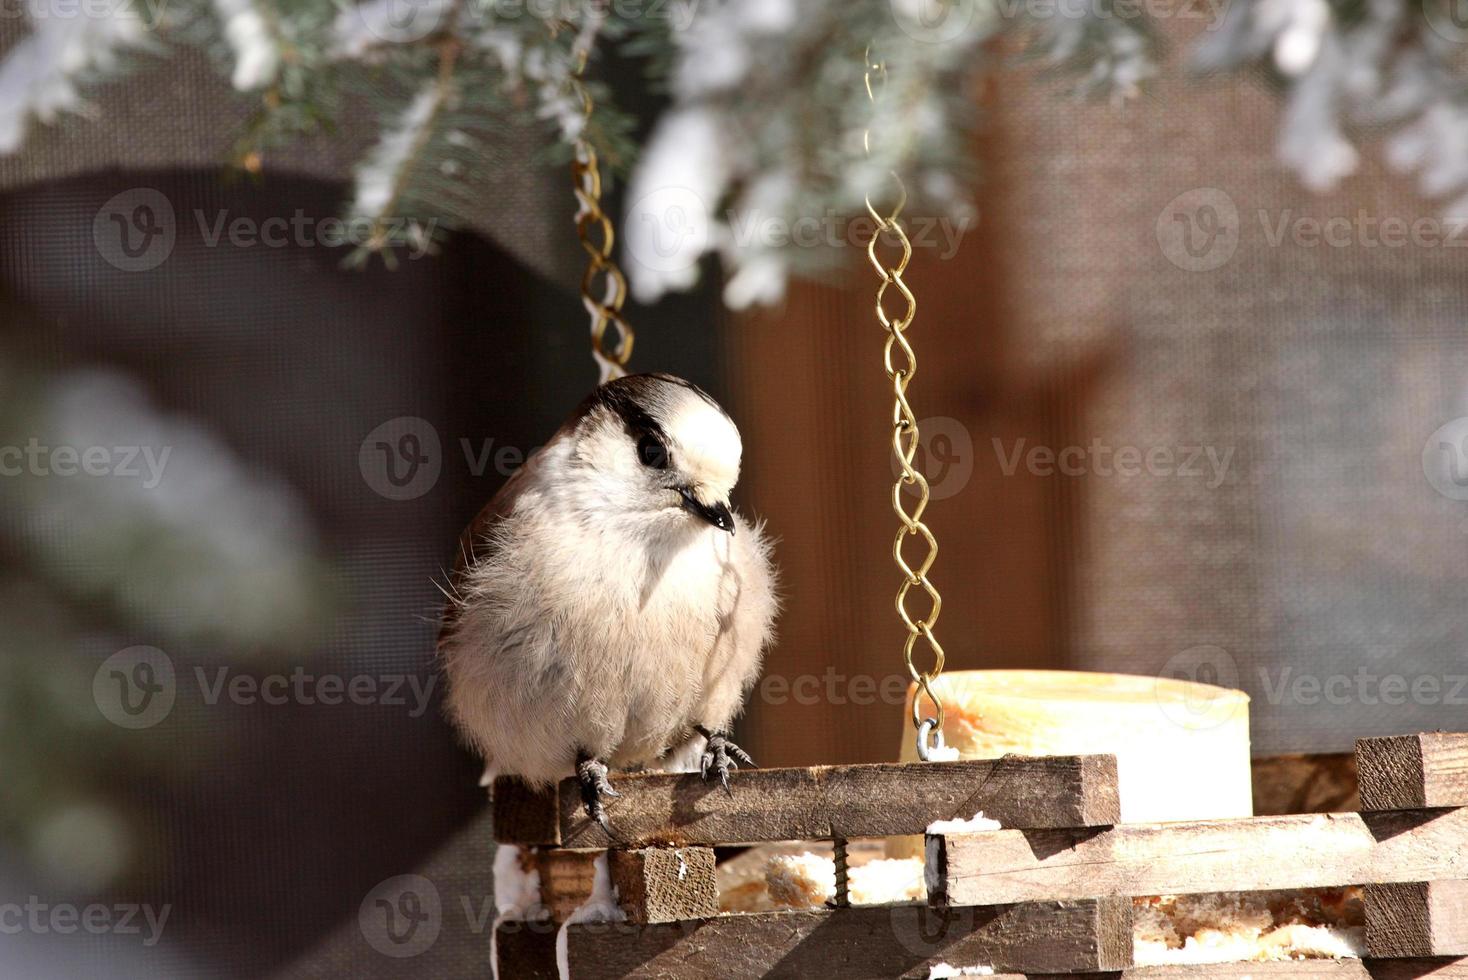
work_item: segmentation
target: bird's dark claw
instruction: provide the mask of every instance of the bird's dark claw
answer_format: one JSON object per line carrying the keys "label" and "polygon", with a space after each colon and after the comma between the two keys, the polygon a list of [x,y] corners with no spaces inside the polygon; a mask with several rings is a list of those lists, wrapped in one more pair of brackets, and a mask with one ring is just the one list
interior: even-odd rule
{"label": "bird's dark claw", "polygon": [[724,734],[698,726],[697,731],[705,737],[707,744],[701,759],[701,775],[704,780],[708,780],[713,773],[717,773],[725,792],[732,796],[729,780],[729,772],[738,769],[740,761],[751,767],[755,766],[754,760],[747,753]]}
{"label": "bird's dark claw", "polygon": [[578,756],[576,767],[576,774],[582,798],[588,817],[595,822],[610,836],[614,835],[604,808],[603,797],[616,798],[621,795],[611,786],[608,777],[608,765],[583,753]]}

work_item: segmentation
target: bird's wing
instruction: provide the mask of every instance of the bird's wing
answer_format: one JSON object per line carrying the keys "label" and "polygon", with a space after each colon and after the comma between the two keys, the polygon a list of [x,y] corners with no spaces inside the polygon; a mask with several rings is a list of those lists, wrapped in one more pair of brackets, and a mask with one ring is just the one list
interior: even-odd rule
{"label": "bird's wing", "polygon": [[454,567],[448,578],[447,600],[438,637],[439,648],[456,621],[463,597],[463,586],[466,573],[491,545],[493,528],[512,512],[520,495],[537,480],[537,475],[544,465],[549,450],[562,440],[572,438],[582,420],[598,405],[600,388],[589,394],[543,447],[529,455],[525,462],[506,481],[460,536]]}
{"label": "bird's wing", "polygon": [[460,535],[453,568],[448,577],[447,600],[442,616],[438,642],[440,646],[456,621],[462,600],[465,577],[467,572],[491,545],[494,526],[511,513],[519,497],[534,481],[536,472],[543,463],[543,449],[531,455],[506,481]]}

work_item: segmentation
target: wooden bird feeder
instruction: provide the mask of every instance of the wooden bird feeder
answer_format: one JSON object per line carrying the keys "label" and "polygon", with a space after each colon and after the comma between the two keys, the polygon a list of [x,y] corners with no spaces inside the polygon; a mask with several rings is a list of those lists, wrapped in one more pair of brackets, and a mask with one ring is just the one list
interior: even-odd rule
{"label": "wooden bird feeder", "polygon": [[[498,923],[495,942],[499,978],[520,980],[558,977],[556,943],[566,917],[591,894],[591,867],[604,848],[625,921],[565,925],[565,963],[571,980],[622,978],[926,978],[946,964],[990,967],[998,976],[1142,980],[1310,978],[1468,978],[1468,734],[1426,734],[1359,740],[1355,752],[1361,799],[1359,811],[1144,823],[1121,823],[1115,758],[1107,755],[1021,757],[941,763],[752,770],[731,776],[732,796],[692,775],[624,775],[607,813],[624,840],[612,841],[581,812],[575,780],[538,794],[507,778],[496,782],[494,825],[498,841],[524,846],[523,863],[540,874],[544,907],[532,921]],[[1156,895],[1363,886],[1368,959],[1133,967],[1133,898]],[[926,903],[719,914],[714,846],[920,834],[934,821],[970,817],[978,809],[1001,822],[1002,830],[926,834]],[[1267,761],[1258,767],[1276,777],[1316,769]]]}

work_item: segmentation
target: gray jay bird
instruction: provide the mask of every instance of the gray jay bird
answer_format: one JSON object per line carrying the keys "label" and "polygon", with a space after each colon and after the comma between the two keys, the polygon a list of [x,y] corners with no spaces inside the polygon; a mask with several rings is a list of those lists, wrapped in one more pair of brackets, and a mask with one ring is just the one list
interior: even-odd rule
{"label": "gray jay bird", "polygon": [[674,756],[700,757],[703,777],[717,774],[727,792],[729,770],[752,761],[727,733],[757,675],[777,607],[769,549],[760,525],[751,525],[729,509],[729,497],[738,477],[742,448],[736,425],[711,397],[689,382],[659,373],[615,379],[595,389],[545,446],[516,471],[465,532],[438,645],[448,687],[447,710],[454,723],[485,759],[489,770],[541,787],[574,773],[589,817],[609,829],[602,797],[617,797],[607,770],[656,766]]}

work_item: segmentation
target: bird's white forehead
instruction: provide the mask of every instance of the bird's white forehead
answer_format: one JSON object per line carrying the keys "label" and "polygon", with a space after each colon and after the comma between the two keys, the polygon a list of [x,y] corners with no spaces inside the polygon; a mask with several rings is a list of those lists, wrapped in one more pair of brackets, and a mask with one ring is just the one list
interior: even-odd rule
{"label": "bird's white forehead", "polygon": [[703,484],[727,494],[737,482],[742,452],[742,444],[737,428],[725,413],[701,397],[694,396],[678,400],[660,421],[665,432],[671,441],[675,465],[697,484]]}

